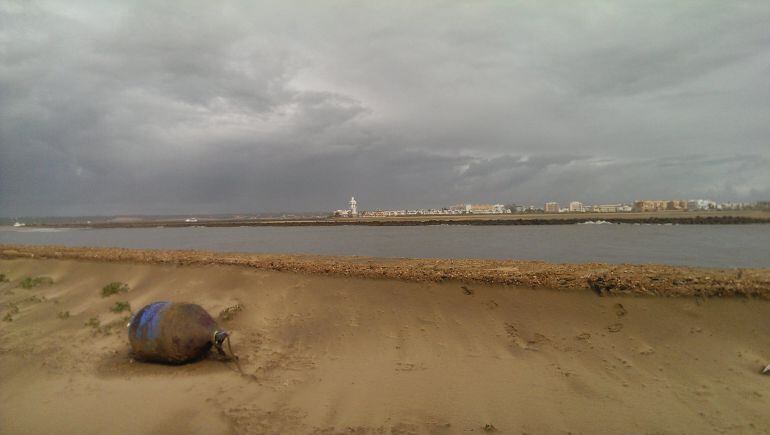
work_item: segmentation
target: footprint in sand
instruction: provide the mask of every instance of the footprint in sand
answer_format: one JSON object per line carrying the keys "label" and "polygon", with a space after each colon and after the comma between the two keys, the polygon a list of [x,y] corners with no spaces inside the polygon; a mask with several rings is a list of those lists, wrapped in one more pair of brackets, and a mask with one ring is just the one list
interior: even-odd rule
{"label": "footprint in sand", "polygon": [[580,334],[575,337],[577,340],[581,340],[586,341],[590,339],[591,338],[591,334],[586,332]]}
{"label": "footprint in sand", "polygon": [[527,342],[527,344],[531,346],[541,344],[550,341],[545,335],[539,333],[535,333],[532,338],[530,338]]}
{"label": "footprint in sand", "polygon": [[626,315],[627,311],[622,304],[618,303],[617,302],[614,306],[615,314],[616,312],[617,317],[622,317]]}
{"label": "footprint in sand", "polygon": [[623,328],[623,324],[619,323],[615,323],[615,324],[610,325],[607,327],[608,331],[612,333],[616,333],[622,330]]}
{"label": "footprint in sand", "polygon": [[305,412],[297,408],[282,407],[270,409],[263,409],[251,404],[226,408],[223,412],[224,416],[234,430],[239,433],[264,433],[301,432],[300,430],[303,426],[303,421],[306,416]]}
{"label": "footprint in sand", "polygon": [[505,327],[506,333],[517,347],[528,350],[540,350],[537,346],[545,343],[549,343],[552,341],[546,336],[539,333],[534,333],[531,338],[527,339],[522,338],[517,328],[514,324],[505,322]]}
{"label": "footprint in sand", "polygon": [[517,347],[524,349],[528,347],[526,342],[520,336],[517,328],[514,324],[505,322],[505,331],[509,337]]}
{"label": "footprint in sand", "polygon": [[398,363],[397,361],[395,370],[398,371],[402,371],[406,372],[420,370],[425,370],[426,368],[424,364],[420,363],[419,364],[404,362],[405,363],[399,362]]}
{"label": "footprint in sand", "polygon": [[642,345],[638,350],[638,354],[646,356],[651,355],[655,352],[654,348],[648,345]]}

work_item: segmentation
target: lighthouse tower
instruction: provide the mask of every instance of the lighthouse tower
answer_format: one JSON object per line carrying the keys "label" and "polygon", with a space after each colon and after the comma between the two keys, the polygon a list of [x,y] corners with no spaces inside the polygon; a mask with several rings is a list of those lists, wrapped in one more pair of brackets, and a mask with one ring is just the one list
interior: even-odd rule
{"label": "lighthouse tower", "polygon": [[351,197],[351,200],[349,201],[350,209],[351,216],[356,216],[358,215],[357,208],[357,203],[354,197]]}

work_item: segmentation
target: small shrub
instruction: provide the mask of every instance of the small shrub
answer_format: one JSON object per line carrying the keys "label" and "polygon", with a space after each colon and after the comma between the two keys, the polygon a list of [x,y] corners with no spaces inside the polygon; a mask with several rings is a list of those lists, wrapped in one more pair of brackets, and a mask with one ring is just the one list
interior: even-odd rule
{"label": "small shrub", "polygon": [[129,288],[127,284],[120,282],[112,282],[102,287],[102,297],[108,297],[115,294],[120,293],[124,293],[129,291]]}
{"label": "small shrub", "polygon": [[130,311],[130,306],[129,302],[125,302],[119,301],[114,304],[109,310],[115,313],[119,313],[125,311]]}
{"label": "small shrub", "polygon": [[13,321],[13,319],[10,312],[3,317],[3,321],[9,322]]}
{"label": "small shrub", "polygon": [[25,277],[20,283],[20,287],[26,289],[30,289],[36,287],[40,285],[49,285],[53,284],[53,279],[49,277],[45,276],[39,276],[37,277]]}
{"label": "small shrub", "polygon": [[98,317],[91,317],[84,325],[84,326],[88,326],[96,329],[99,328],[100,324],[100,321]]}
{"label": "small shrub", "polygon": [[9,279],[7,278],[5,274],[0,273],[0,283],[9,282]]}
{"label": "small shrub", "polygon": [[223,321],[228,321],[233,319],[237,313],[243,310],[243,305],[237,304],[226,308],[219,313],[219,319]]}
{"label": "small shrub", "polygon": [[70,316],[70,312],[68,311],[62,311],[57,314],[57,316],[61,319],[68,319]]}
{"label": "small shrub", "polygon": [[20,311],[18,307],[19,306],[14,303],[9,303],[8,306],[10,310],[10,314],[16,314]]}

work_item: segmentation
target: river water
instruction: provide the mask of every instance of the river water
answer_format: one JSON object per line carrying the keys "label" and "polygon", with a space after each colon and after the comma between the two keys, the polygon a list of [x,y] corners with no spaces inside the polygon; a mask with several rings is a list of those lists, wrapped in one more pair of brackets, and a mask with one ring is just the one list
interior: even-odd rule
{"label": "river water", "polygon": [[215,228],[204,227],[115,229],[51,229],[0,227],[0,244],[56,245],[167,249],[196,249],[235,252],[266,253],[298,253],[387,257],[465,258],[542,260],[559,263],[651,263],[715,267],[770,267],[770,224],[740,225],[643,225],[621,224],[577,224],[571,225],[528,226],[460,226],[378,227],[355,226],[311,227],[237,227]]}

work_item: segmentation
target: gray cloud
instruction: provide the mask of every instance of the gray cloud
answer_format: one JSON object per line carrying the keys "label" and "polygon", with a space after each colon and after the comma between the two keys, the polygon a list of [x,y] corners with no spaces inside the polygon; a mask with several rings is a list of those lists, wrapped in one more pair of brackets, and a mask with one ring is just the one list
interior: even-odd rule
{"label": "gray cloud", "polygon": [[770,198],[770,81],[770,6],[765,2],[601,2],[561,3],[467,2],[307,3],[197,2],[5,2],[0,3],[0,215],[243,212],[330,209],[344,206],[347,197],[355,193],[364,208],[438,206],[459,202],[628,201],[644,197],[712,197],[719,200],[753,200]]}

